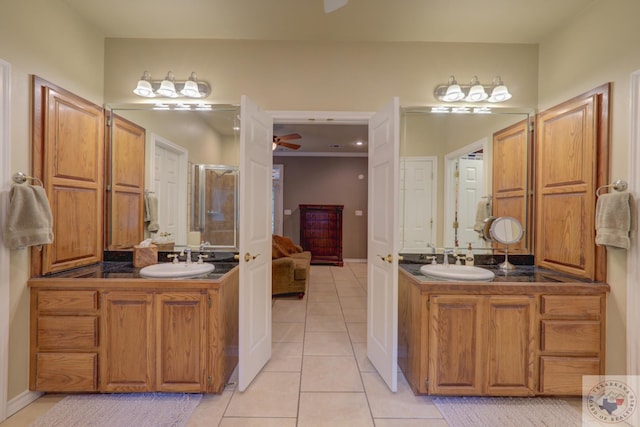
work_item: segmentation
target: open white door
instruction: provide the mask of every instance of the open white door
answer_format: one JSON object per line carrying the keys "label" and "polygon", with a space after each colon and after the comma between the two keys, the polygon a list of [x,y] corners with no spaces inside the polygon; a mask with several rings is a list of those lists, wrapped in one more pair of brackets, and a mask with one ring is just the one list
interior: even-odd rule
{"label": "open white door", "polygon": [[398,295],[399,207],[398,199],[399,181],[399,98],[394,98],[392,102],[374,115],[369,121],[369,159],[368,172],[369,176],[368,199],[369,218],[368,227],[368,283],[367,326],[367,356],[392,391],[397,391],[397,353]]}
{"label": "open white door", "polygon": [[272,165],[272,137],[273,119],[246,96],[242,96],[241,101],[239,221],[240,226],[239,251],[240,255],[239,290],[239,390],[244,391],[269,359],[271,355],[271,187]]}

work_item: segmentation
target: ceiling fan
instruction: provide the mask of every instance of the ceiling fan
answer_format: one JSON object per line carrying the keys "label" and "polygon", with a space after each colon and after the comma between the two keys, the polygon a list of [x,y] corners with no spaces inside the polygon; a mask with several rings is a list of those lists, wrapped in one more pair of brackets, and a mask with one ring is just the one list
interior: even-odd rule
{"label": "ceiling fan", "polygon": [[324,10],[325,14],[331,13],[332,12],[340,8],[345,6],[348,2],[348,0],[324,0]]}
{"label": "ceiling fan", "polygon": [[302,145],[286,142],[286,141],[298,139],[302,138],[300,134],[294,133],[281,136],[273,135],[273,149],[276,150],[277,146],[281,146],[295,150],[299,149]]}

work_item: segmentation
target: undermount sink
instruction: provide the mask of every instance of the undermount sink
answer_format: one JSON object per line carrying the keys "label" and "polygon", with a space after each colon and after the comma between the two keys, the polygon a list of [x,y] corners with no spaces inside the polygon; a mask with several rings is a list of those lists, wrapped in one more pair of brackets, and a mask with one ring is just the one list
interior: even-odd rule
{"label": "undermount sink", "polygon": [[447,280],[472,281],[492,281],[496,275],[491,271],[480,267],[472,266],[449,264],[450,265],[441,264],[428,264],[421,266],[420,270],[422,274],[436,278]]}
{"label": "undermount sink", "polygon": [[146,278],[185,278],[194,277],[210,273],[214,270],[214,265],[211,263],[189,263],[182,262],[178,263],[161,263],[148,266],[145,267],[140,270],[140,276]]}

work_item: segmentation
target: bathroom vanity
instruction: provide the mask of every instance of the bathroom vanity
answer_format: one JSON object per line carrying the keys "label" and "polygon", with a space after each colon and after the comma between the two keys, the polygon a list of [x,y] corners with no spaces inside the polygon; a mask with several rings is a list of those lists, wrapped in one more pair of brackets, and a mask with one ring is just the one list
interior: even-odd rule
{"label": "bathroom vanity", "polygon": [[51,392],[188,392],[221,393],[238,361],[238,287],[239,269],[236,263],[217,263],[214,272],[206,276],[187,279],[141,279],[138,270],[129,263],[106,262],[50,276],[33,278],[28,282],[31,296],[30,349],[30,390]]}
{"label": "bathroom vanity", "polygon": [[400,264],[398,298],[398,363],[415,394],[489,396],[582,395],[582,376],[603,374],[605,370],[606,295],[610,288],[607,284],[588,281],[531,266],[519,266],[515,272],[497,272],[493,282],[444,281],[430,278],[420,273],[420,264]]}

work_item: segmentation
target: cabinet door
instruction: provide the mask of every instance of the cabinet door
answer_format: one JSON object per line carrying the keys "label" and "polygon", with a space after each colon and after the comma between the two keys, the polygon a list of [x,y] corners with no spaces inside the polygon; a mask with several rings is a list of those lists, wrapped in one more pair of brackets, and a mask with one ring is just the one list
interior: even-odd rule
{"label": "cabinet door", "polygon": [[102,299],[103,321],[101,326],[103,341],[100,355],[101,391],[111,391],[144,392],[152,390],[153,382],[153,343],[152,294],[135,292],[109,292],[104,294]]}
{"label": "cabinet door", "polygon": [[161,293],[156,296],[156,390],[161,391],[184,392],[198,392],[206,390],[206,300],[205,295],[197,293],[179,293]]}
{"label": "cabinet door", "polygon": [[432,296],[430,306],[429,390],[429,394],[452,395],[482,395],[483,361],[482,355],[485,343],[485,321],[484,298],[476,296]]}
{"label": "cabinet door", "polygon": [[535,299],[531,296],[498,296],[489,298],[488,309],[488,336],[486,392],[490,395],[534,395],[534,366],[535,358],[534,327]]}

